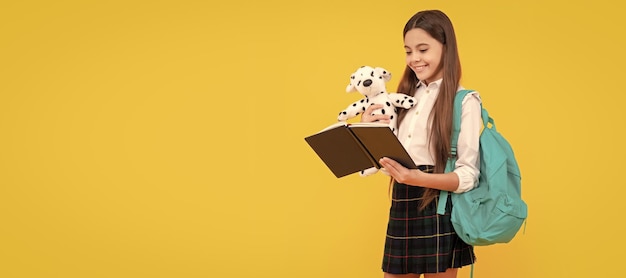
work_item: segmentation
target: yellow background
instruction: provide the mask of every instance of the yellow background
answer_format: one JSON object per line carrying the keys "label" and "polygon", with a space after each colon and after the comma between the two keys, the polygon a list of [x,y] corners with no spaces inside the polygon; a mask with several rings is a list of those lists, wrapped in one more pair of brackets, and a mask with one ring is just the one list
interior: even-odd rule
{"label": "yellow background", "polygon": [[[344,93],[350,75],[359,65],[383,66],[394,74],[387,88],[394,92],[405,65],[401,29],[408,18],[418,10],[435,8],[445,11],[455,24],[464,72],[463,86],[478,90],[500,130],[514,146],[523,176],[523,195],[529,206],[528,226],[509,244],[477,248],[476,277],[605,277],[622,275],[624,195],[624,110],[625,16],[616,1],[289,1],[4,1],[0,6],[0,277],[383,277],[380,268],[389,200],[386,176],[335,178],[302,139],[335,121],[336,114],[361,95]],[[469,276],[469,268],[463,268],[459,277]]]}

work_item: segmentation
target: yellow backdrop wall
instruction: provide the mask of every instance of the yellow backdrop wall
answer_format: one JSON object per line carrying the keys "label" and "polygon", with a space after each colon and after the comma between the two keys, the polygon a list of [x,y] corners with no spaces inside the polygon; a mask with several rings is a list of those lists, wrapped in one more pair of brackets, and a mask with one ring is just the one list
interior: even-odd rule
{"label": "yellow backdrop wall", "polygon": [[[626,190],[621,163],[625,154],[623,73],[626,20],[615,1],[348,1],[9,1],[0,5],[0,277],[382,277],[380,266],[389,201],[386,176],[334,178],[302,138],[335,121],[336,114],[361,95],[344,93],[350,75],[359,65],[383,66],[394,74],[387,88],[394,92],[405,64],[401,31],[406,20],[420,9],[441,9],[451,17],[456,27],[464,73],[463,86],[478,90],[501,131],[514,146],[523,176],[523,195],[529,206],[528,227],[509,244],[477,248],[476,277],[564,277],[621,275],[619,253],[626,247],[621,222]],[[469,270],[464,268],[459,277],[467,277]]]}

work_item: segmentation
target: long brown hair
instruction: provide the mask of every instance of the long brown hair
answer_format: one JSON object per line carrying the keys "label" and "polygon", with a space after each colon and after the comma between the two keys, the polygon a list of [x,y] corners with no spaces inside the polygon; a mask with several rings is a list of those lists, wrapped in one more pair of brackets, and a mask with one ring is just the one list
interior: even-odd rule
{"label": "long brown hair", "polygon": [[[453,25],[447,15],[438,10],[425,10],[417,13],[409,19],[404,28],[403,38],[410,29],[418,28],[422,29],[443,45],[441,63],[443,78],[437,98],[429,118],[431,125],[430,133],[428,137],[434,149],[434,158],[435,162],[434,173],[443,173],[447,160],[450,156],[450,147],[453,106],[454,98],[459,86],[461,77],[461,67]],[[415,95],[417,85],[420,81],[411,69],[407,65],[398,86],[397,92],[413,96]],[[425,188],[422,203],[420,210],[424,208],[438,196],[440,190]],[[407,109],[400,109],[398,117],[398,126],[407,114]]]}

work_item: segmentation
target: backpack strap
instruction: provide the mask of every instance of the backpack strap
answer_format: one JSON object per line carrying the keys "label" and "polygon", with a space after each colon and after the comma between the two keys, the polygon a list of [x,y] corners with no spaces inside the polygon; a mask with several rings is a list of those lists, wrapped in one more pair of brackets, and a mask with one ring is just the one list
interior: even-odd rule
{"label": "backpack strap", "polygon": [[[451,143],[451,157],[447,160],[445,172],[450,172],[454,170],[456,159],[457,144],[461,126],[462,103],[466,95],[474,91],[472,90],[461,90],[456,93],[454,101],[453,112],[452,126]],[[449,193],[448,191],[441,190],[437,209],[437,213],[441,215],[445,214],[445,210]],[[487,112],[483,110],[483,113]]]}

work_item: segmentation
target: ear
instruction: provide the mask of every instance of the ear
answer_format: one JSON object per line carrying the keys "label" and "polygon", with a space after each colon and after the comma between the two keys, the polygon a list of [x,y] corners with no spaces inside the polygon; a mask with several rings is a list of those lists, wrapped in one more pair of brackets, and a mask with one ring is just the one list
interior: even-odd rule
{"label": "ear", "polygon": [[350,83],[346,88],[346,92],[348,92],[348,93],[356,91],[356,89],[352,82],[350,82]]}
{"label": "ear", "polygon": [[353,74],[350,78],[350,80],[351,80],[349,84],[346,88],[346,92],[348,92],[348,93],[356,91],[356,87],[355,87],[353,82],[354,82],[355,77]]}
{"label": "ear", "polygon": [[387,82],[391,79],[391,73],[388,71],[381,67],[376,67],[375,70],[380,76],[382,76],[386,83]]}

